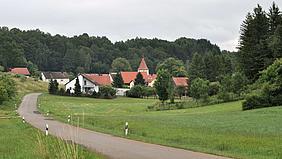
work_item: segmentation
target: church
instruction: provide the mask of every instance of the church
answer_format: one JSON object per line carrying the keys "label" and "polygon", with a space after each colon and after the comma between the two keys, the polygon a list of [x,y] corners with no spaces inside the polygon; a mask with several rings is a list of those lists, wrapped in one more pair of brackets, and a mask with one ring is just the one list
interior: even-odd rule
{"label": "church", "polygon": [[144,58],[144,57],[142,58],[137,71],[135,72],[120,72],[120,73],[125,85],[129,86],[129,88],[132,88],[134,85],[134,80],[135,80],[138,73],[140,72],[142,74],[143,78],[145,81],[146,85],[153,87],[153,85],[156,79],[157,75],[155,74],[151,74],[149,73],[149,69]]}

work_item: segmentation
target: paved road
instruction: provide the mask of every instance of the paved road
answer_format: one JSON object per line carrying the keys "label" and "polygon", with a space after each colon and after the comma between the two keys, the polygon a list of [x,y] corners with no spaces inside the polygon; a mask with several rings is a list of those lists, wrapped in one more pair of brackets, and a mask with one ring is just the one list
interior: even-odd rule
{"label": "paved road", "polygon": [[207,154],[201,153],[180,149],[157,145],[140,142],[113,136],[84,129],[73,126],[56,121],[45,117],[37,111],[36,102],[37,104],[37,99],[40,94],[34,93],[25,96],[17,112],[22,116],[24,116],[26,121],[35,127],[45,131],[45,124],[47,123],[49,126],[49,133],[55,136],[62,138],[66,140],[72,140],[77,143],[83,145],[92,150],[99,152],[112,159],[226,159],[228,158]]}

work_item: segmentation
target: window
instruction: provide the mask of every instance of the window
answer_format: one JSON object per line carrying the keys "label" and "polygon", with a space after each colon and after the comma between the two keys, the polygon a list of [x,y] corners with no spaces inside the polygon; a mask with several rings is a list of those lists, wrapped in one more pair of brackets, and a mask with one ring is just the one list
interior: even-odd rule
{"label": "window", "polygon": [[84,85],[87,85],[86,79],[84,82]]}

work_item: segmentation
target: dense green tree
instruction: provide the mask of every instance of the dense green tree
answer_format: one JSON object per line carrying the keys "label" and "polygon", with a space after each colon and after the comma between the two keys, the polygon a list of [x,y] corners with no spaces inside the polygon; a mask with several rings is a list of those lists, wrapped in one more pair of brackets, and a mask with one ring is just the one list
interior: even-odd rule
{"label": "dense green tree", "polygon": [[161,100],[163,104],[164,102],[164,101],[168,100],[170,96],[171,92],[170,92],[171,90],[169,89],[172,82],[172,79],[170,73],[169,74],[168,70],[164,69],[159,69],[157,74],[157,78],[154,84],[154,86],[156,90],[157,96],[158,94],[159,100]]}
{"label": "dense green tree", "polygon": [[209,81],[199,78],[194,79],[191,83],[190,90],[190,96],[193,98],[197,100],[201,99],[206,100],[208,97]]}
{"label": "dense green tree", "polygon": [[271,30],[269,30],[271,35],[273,35],[279,25],[282,25],[282,18],[281,13],[278,6],[273,2],[273,3],[270,9],[269,10],[268,16],[269,18],[269,29]]}
{"label": "dense green tree", "polygon": [[167,70],[172,76],[177,77],[183,77],[187,76],[187,74],[183,61],[175,59],[176,58],[169,58],[164,61],[165,62],[160,63],[157,67],[157,71],[163,69]]}
{"label": "dense green tree", "polygon": [[272,64],[272,55],[267,46],[267,42],[269,27],[268,19],[266,14],[265,11],[263,11],[262,7],[258,5],[254,10],[254,13],[252,14],[249,13],[246,18],[241,27],[240,43],[239,52],[239,59],[241,66],[242,69],[244,73],[250,80],[255,81],[259,76],[259,72],[266,68],[271,62]]}
{"label": "dense green tree", "polygon": [[131,71],[132,69],[130,65],[130,64],[127,59],[123,58],[116,58],[112,63],[112,71],[115,72],[127,71]]}
{"label": "dense green tree", "polygon": [[101,98],[111,99],[114,98],[116,95],[116,91],[113,87],[109,86],[103,86],[99,88],[100,99]]}
{"label": "dense green tree", "polygon": [[59,90],[59,85],[57,81],[58,80],[55,80],[51,79],[49,83],[48,90],[50,95],[51,94],[57,94]]}
{"label": "dense green tree", "polygon": [[282,56],[282,24],[280,25],[276,28],[276,30],[273,35],[270,36],[268,40],[268,46],[272,52],[273,59],[274,58],[281,58]]}
{"label": "dense green tree", "polygon": [[138,73],[136,76],[135,80],[134,81],[134,85],[139,85],[144,86],[145,84],[145,79],[144,79],[142,74],[139,72]]}
{"label": "dense green tree", "polygon": [[179,86],[175,88],[175,92],[178,96],[180,99],[181,99],[184,94],[185,96],[187,92],[187,88],[183,86]]}
{"label": "dense green tree", "polygon": [[142,98],[144,94],[144,87],[140,85],[136,85],[134,86],[128,91],[127,91],[126,95],[127,97],[138,98]]}
{"label": "dense green tree", "polygon": [[16,87],[15,82],[10,76],[4,75],[0,75],[0,104],[2,104],[2,102],[6,101],[14,97],[16,93]]}
{"label": "dense green tree", "polygon": [[124,84],[124,82],[120,73],[118,73],[114,76],[113,83],[113,87],[118,88],[122,88]]}
{"label": "dense green tree", "polygon": [[201,55],[197,53],[196,52],[193,56],[192,60],[189,67],[188,73],[190,81],[192,81],[197,78],[201,78],[205,79],[206,78],[205,75],[205,64]]}
{"label": "dense green tree", "polygon": [[81,96],[82,92],[81,91],[81,86],[79,82],[79,80],[77,77],[76,80],[74,91],[75,96]]}
{"label": "dense green tree", "polygon": [[34,64],[30,61],[27,62],[27,67],[31,75],[31,76],[35,77],[39,77],[40,75],[40,73],[38,69],[37,65]]}
{"label": "dense green tree", "polygon": [[49,83],[48,90],[49,94],[55,94],[55,93],[54,89],[55,91],[54,81],[51,79]]}

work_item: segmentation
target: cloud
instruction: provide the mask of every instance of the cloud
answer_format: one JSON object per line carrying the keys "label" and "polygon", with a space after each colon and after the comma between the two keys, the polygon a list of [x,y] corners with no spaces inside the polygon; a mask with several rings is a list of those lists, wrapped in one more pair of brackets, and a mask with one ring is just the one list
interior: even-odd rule
{"label": "cloud", "polygon": [[[179,37],[202,38],[206,38],[220,46],[222,49],[235,50],[237,46],[240,26],[246,15],[250,11],[259,3],[267,10],[270,6],[272,2],[268,0],[239,0],[235,1],[219,0],[131,0],[37,0],[0,0],[0,12],[1,26],[16,27],[22,29],[34,29],[38,28],[43,31],[53,34],[62,34],[70,36],[86,33],[93,36],[106,36],[113,41],[125,40],[129,38],[140,37],[154,38],[155,37],[165,39],[172,41]],[[281,7],[282,1],[276,3]]]}

